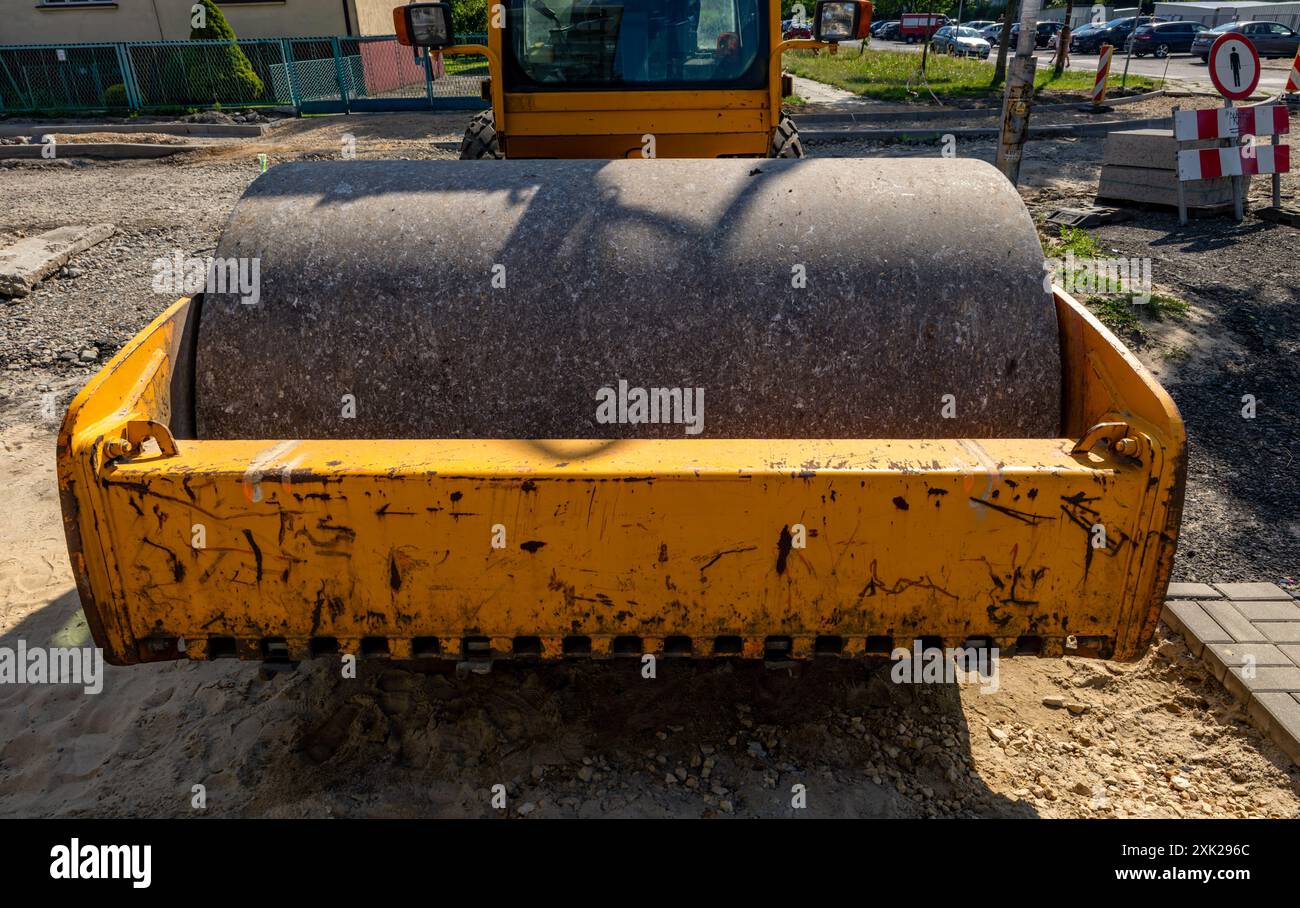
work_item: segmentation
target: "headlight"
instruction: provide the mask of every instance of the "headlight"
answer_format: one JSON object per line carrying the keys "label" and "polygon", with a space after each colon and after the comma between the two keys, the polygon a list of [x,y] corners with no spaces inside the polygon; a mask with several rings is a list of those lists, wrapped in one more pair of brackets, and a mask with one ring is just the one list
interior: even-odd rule
{"label": "headlight", "polygon": [[819,40],[836,42],[851,40],[854,36],[858,9],[856,3],[846,2],[822,2],[820,11],[818,35]]}
{"label": "headlight", "polygon": [[444,10],[437,7],[417,7],[411,10],[411,33],[418,46],[435,47],[448,45],[448,19]]}

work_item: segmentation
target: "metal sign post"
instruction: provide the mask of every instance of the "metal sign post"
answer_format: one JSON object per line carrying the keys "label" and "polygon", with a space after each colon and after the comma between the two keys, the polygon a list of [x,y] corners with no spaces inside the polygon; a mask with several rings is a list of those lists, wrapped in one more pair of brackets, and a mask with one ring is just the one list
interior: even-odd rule
{"label": "metal sign post", "polygon": [[[1179,220],[1180,226],[1186,226],[1188,218],[1184,181],[1181,174],[1176,174]],[[1180,112],[1180,106],[1174,106],[1171,111],[1175,124],[1174,161],[1174,168],[1176,172],[1179,164],[1178,160],[1181,144],[1178,140],[1177,124]]]}
{"label": "metal sign post", "polygon": [[[1252,94],[1258,84],[1260,73],[1260,60],[1254,45],[1244,36],[1235,32],[1228,32],[1216,39],[1209,52],[1208,67],[1212,83],[1225,99],[1225,109],[1232,109],[1235,101],[1245,100]],[[1245,217],[1245,195],[1249,188],[1249,176],[1243,175],[1233,176],[1234,213],[1238,222]],[[1231,132],[1230,146],[1240,146],[1240,130],[1233,128]],[[1235,126],[1235,114],[1230,113],[1227,120]]]}
{"label": "metal sign post", "polygon": [[[1243,175],[1232,176],[1233,185],[1234,219],[1239,222],[1244,219],[1245,209],[1244,192],[1248,191],[1249,179]],[[1239,132],[1236,137],[1228,139],[1227,144],[1228,148],[1240,148],[1240,137]],[[1232,110],[1235,102],[1228,97],[1225,101],[1225,110]]]}
{"label": "metal sign post", "polygon": [[1121,91],[1126,90],[1127,77],[1132,57],[1132,53],[1133,47],[1136,42],[1136,32],[1141,23],[1141,6],[1138,6],[1138,14],[1134,18],[1133,26],[1126,38],[1126,55],[1125,64],[1122,76],[1121,87]]}

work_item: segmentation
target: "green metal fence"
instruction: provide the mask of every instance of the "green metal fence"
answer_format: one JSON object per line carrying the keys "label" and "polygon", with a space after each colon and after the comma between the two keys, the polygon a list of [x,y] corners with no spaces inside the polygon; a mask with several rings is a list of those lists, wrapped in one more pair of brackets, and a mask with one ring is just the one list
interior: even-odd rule
{"label": "green metal fence", "polygon": [[[442,58],[399,45],[393,36],[239,39],[235,41],[169,41],[104,44],[0,46],[0,114],[91,111],[128,112],[220,107],[291,106],[302,112],[343,112],[357,110],[451,109],[484,107],[479,84],[487,75],[487,62],[481,57]],[[486,43],[485,35],[460,35],[463,43]]]}

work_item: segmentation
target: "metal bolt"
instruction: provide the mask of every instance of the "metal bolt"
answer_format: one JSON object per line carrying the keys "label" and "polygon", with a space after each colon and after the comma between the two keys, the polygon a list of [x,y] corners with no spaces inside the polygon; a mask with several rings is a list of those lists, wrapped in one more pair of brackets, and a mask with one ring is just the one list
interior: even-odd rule
{"label": "metal bolt", "polygon": [[1135,455],[1138,451],[1138,442],[1136,438],[1130,437],[1125,437],[1117,442],[1115,447],[1116,453],[1126,456],[1130,456]]}

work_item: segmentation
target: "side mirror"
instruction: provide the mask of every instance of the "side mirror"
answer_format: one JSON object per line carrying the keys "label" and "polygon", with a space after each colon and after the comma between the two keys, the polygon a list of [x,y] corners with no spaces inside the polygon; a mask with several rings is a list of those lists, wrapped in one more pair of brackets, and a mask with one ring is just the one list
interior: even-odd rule
{"label": "side mirror", "polygon": [[865,38],[869,33],[872,11],[872,4],[863,0],[821,0],[816,4],[814,36],[818,41],[837,42]]}
{"label": "side mirror", "polygon": [[433,49],[439,49],[453,45],[451,6],[447,3],[433,2],[429,3],[414,3],[393,9],[394,26],[398,42],[403,45]]}

